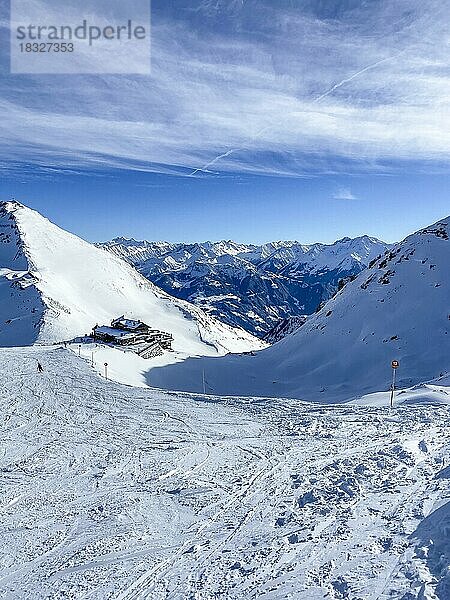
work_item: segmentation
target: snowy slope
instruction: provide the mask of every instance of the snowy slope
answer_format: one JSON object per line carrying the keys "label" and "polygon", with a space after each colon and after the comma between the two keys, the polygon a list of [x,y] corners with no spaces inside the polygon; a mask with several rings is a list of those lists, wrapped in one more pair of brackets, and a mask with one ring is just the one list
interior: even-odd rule
{"label": "snowy slope", "polygon": [[299,330],[268,349],[253,356],[231,357],[220,360],[193,361],[167,369],[152,372],[152,380],[155,384],[193,391],[200,391],[201,371],[205,371],[211,393],[293,397],[323,401],[340,400],[378,390],[389,389],[391,373],[390,364],[392,359],[399,359],[398,381],[400,386],[406,387],[437,376],[450,370],[450,260],[449,219],[445,219],[408,237],[348,284],[316,314],[310,317]]}
{"label": "snowy slope", "polygon": [[22,345],[35,342],[44,343],[66,340],[90,332],[95,323],[108,324],[110,320],[123,314],[143,320],[153,327],[174,334],[174,350],[191,355],[207,355],[258,348],[262,345],[245,331],[231,328],[206,315],[196,307],[167,295],[135,271],[129,264],[108,252],[90,244],[56,226],[36,212],[16,203],[8,202],[0,204],[0,345]]}
{"label": "snowy slope", "polygon": [[[130,388],[101,380],[85,361],[64,350],[35,347],[23,349],[0,349],[0,437],[3,445],[0,460],[0,508],[1,514],[0,597],[10,600],[64,599],[165,600],[282,600],[434,600],[449,599],[450,459],[448,406],[436,403],[448,394],[428,390],[417,404],[407,403],[389,412],[385,407],[313,406],[297,401],[209,398]],[[45,366],[42,376],[36,372],[37,359]]]}
{"label": "snowy slope", "polygon": [[0,204],[0,346],[12,346],[18,343],[24,345],[32,344],[38,338],[40,325],[45,309],[40,294],[35,285],[37,281],[36,277],[30,270],[29,261],[25,255],[21,235],[14,221]]}
{"label": "snowy slope", "polygon": [[164,242],[141,242],[131,239],[117,238],[101,246],[127,260],[151,281],[172,295],[194,303],[209,313],[234,326],[239,326],[256,335],[262,337],[283,319],[313,313],[321,302],[328,299],[336,291],[340,280],[359,273],[376,256],[383,253],[390,246],[374,238],[363,236],[355,239],[345,238],[330,245],[320,244],[304,245],[294,241],[278,241],[258,246],[227,241],[186,244],[172,244]]}
{"label": "snowy slope", "polygon": [[[438,405],[443,404],[450,405],[450,372],[430,381],[421,383],[406,389],[396,390],[394,395],[393,402],[394,406],[408,405],[427,405],[431,404]],[[371,406],[386,407],[390,405],[391,391],[384,391],[382,392],[374,392],[353,400],[351,404],[358,406]]]}

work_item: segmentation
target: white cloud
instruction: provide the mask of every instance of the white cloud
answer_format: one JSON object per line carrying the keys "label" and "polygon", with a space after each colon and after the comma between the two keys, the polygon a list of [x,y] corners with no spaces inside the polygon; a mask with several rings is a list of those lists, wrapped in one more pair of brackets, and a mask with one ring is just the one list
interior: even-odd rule
{"label": "white cloud", "polygon": [[311,172],[336,172],[342,169],[385,170],[387,163],[403,161],[425,161],[427,165],[448,163],[450,156],[450,83],[446,42],[446,2],[421,4],[405,0],[395,3],[379,2],[372,13],[354,10],[347,19],[331,21],[291,11],[267,10],[263,17],[256,9],[252,33],[211,31],[206,35],[181,22],[154,22],[152,46],[153,66],[151,77],[95,76],[13,78],[2,83],[0,94],[0,162],[28,160],[54,166],[120,166],[151,171],[196,173],[224,171],[301,176]]}
{"label": "white cloud", "polygon": [[341,200],[355,200],[358,198],[351,192],[350,188],[340,188],[333,196],[334,199]]}

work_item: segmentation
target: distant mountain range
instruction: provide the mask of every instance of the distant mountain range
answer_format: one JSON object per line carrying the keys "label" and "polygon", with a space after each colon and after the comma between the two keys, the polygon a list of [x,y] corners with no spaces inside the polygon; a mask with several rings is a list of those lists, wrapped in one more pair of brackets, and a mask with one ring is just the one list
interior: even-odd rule
{"label": "distant mountain range", "polygon": [[284,320],[313,313],[321,303],[327,300],[337,291],[340,280],[351,278],[366,268],[371,261],[392,246],[372,237],[362,236],[353,239],[346,237],[330,245],[320,243],[305,245],[295,241],[279,241],[262,245],[242,244],[231,241],[209,242],[191,244],[142,241],[120,237],[100,245],[106,249],[127,261],[149,280],[173,296],[194,303],[207,313],[234,327],[240,327],[259,337],[263,337]]}

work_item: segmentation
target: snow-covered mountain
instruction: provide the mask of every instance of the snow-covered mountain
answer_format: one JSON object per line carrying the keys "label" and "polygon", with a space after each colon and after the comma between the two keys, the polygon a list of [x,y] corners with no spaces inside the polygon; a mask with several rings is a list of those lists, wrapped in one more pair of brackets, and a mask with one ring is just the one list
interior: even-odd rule
{"label": "snow-covered mountain", "polygon": [[207,315],[197,307],[171,297],[147,280],[124,260],[61,229],[36,212],[15,202],[0,203],[0,346],[17,346],[66,340],[89,332],[96,323],[108,323],[113,318],[126,314],[131,317],[141,319],[154,327],[174,334],[174,350],[191,355],[213,355],[230,351],[243,351],[261,347],[261,343],[245,331],[232,328]]}
{"label": "snow-covered mountain", "polygon": [[192,391],[199,391],[200,370],[204,370],[210,393],[292,397],[328,402],[344,399],[378,390],[389,389],[392,359],[399,359],[398,384],[404,387],[431,379],[450,370],[450,217],[409,236],[377,260],[354,280],[349,282],[317,313],[309,317],[304,325],[275,345],[252,356],[238,356],[215,360],[193,361],[154,373],[152,379],[155,383]]}
{"label": "snow-covered mountain", "polygon": [[303,245],[298,242],[288,241],[275,242],[258,246],[227,241],[190,244],[172,244],[164,242],[137,241],[132,239],[118,238],[101,245],[129,262],[151,281],[172,295],[196,304],[212,315],[233,326],[242,327],[254,334],[262,337],[283,319],[313,313],[321,302],[330,298],[337,289],[340,280],[357,274],[390,246],[374,238],[365,236],[353,239],[344,238],[330,245],[321,244]]}

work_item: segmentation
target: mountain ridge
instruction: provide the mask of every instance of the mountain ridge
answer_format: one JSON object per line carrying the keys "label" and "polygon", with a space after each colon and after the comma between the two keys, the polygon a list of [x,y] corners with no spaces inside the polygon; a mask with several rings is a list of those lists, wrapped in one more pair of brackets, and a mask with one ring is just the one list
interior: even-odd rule
{"label": "mountain ridge", "polygon": [[175,332],[175,346],[177,351],[189,354],[215,354],[261,347],[261,343],[246,332],[231,328],[210,317],[198,308],[182,300],[175,299],[139,274],[130,264],[103,249],[99,248],[60,228],[38,213],[17,202],[0,202],[0,341],[0,345],[23,345],[60,342],[89,332],[96,323],[108,323],[111,319],[126,313],[164,331]]}
{"label": "mountain ridge", "polygon": [[233,326],[238,326],[261,338],[284,319],[313,313],[319,305],[337,291],[340,280],[355,275],[365,268],[373,258],[393,246],[368,235],[352,238],[345,237],[331,244],[318,243],[306,245],[296,241],[277,241],[259,245],[238,243],[231,240],[187,244],[181,243],[140,241],[120,237],[99,245],[126,260],[148,279],[172,295],[198,305],[208,313]]}

